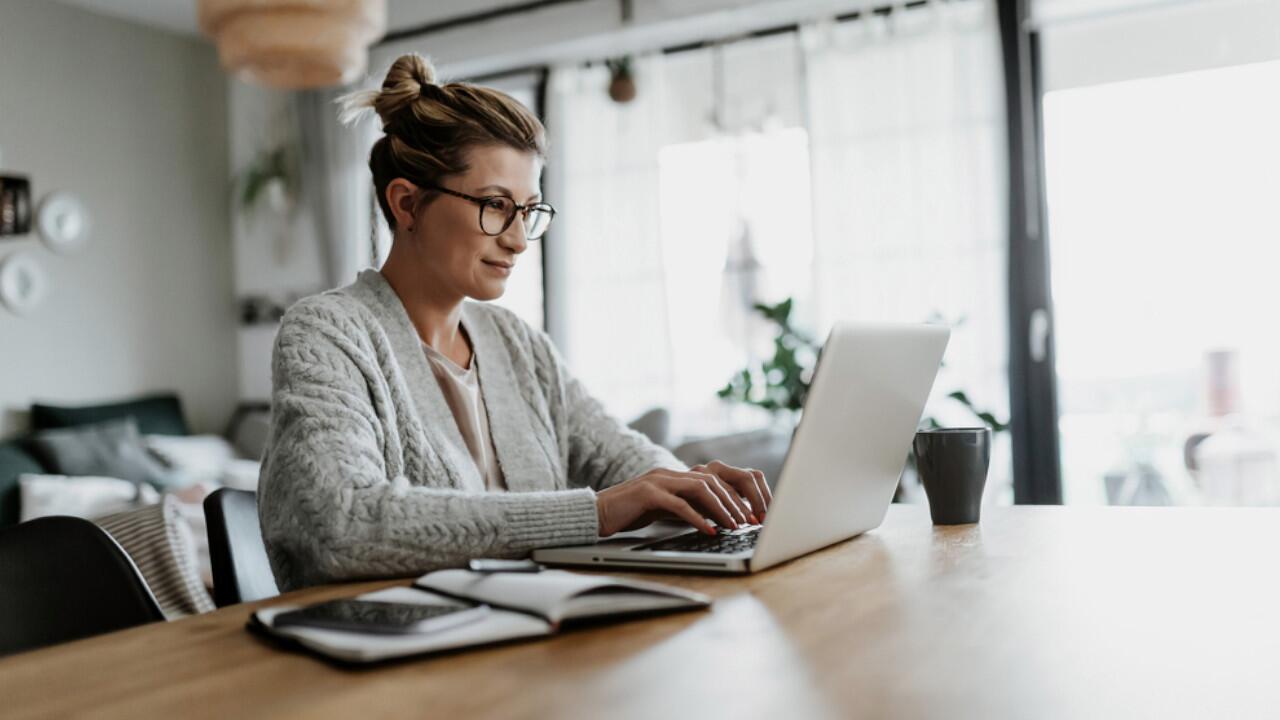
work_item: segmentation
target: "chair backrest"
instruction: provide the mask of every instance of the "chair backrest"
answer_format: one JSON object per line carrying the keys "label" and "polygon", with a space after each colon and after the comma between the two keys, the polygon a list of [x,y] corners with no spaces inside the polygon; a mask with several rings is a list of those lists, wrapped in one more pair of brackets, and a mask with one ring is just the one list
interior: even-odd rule
{"label": "chair backrest", "polygon": [[105,530],[82,518],[55,516],[39,518],[0,530],[0,655],[96,635],[164,619],[162,612],[131,559]]}
{"label": "chair backrest", "polygon": [[203,503],[206,516],[215,604],[219,607],[273,597],[280,593],[270,566],[260,528],[257,508],[256,493],[223,487],[207,496]]}

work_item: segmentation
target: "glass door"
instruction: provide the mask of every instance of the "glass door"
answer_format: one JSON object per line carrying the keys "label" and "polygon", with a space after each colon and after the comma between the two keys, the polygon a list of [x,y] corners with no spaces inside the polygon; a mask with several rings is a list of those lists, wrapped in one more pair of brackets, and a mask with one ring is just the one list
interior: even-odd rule
{"label": "glass door", "polygon": [[1050,266],[1054,305],[1063,498],[1066,503],[1122,505],[1280,505],[1280,325],[1276,318],[1280,238],[1280,60],[1222,66],[1051,90],[1042,101]]}

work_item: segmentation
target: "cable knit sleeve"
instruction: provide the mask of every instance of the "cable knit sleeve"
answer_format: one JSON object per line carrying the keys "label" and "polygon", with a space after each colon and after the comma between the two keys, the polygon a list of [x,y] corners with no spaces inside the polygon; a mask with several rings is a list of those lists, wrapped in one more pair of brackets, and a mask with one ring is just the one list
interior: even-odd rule
{"label": "cable knit sleeve", "polygon": [[560,434],[563,452],[567,457],[567,472],[574,484],[601,490],[658,468],[687,469],[671,452],[649,440],[645,435],[630,428],[607,412],[604,407],[570,371],[549,337],[540,331],[531,330],[533,351],[544,385],[548,386],[549,402],[553,414],[560,418],[564,427]]}
{"label": "cable knit sleeve", "polygon": [[412,422],[378,370],[377,362],[388,350],[376,346],[376,338],[359,326],[359,318],[334,306],[333,299],[321,297],[297,304],[283,319],[273,352],[273,417],[259,490],[260,521],[272,568],[282,589],[365,578],[412,575],[464,563],[470,557],[516,557],[542,546],[593,542],[598,531],[594,493],[588,489],[510,493],[471,493],[448,487],[428,487],[407,479],[399,446],[401,425]]}

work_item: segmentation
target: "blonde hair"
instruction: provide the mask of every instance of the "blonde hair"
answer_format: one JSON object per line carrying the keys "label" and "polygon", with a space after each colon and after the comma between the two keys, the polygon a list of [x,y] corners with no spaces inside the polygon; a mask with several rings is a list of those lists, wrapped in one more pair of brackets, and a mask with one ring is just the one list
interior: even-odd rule
{"label": "blonde hair", "polygon": [[446,177],[467,172],[466,151],[477,146],[506,146],[533,153],[544,159],[546,155],[545,129],[537,117],[523,105],[505,93],[493,89],[460,82],[436,83],[434,67],[418,53],[399,56],[389,69],[380,89],[353,93],[341,99],[343,121],[350,123],[371,110],[381,118],[384,134],[373,146],[369,162],[379,206],[389,226],[394,230],[395,222],[386,198],[386,188],[393,179],[402,177],[424,189],[415,208],[415,213],[436,193],[424,188]]}

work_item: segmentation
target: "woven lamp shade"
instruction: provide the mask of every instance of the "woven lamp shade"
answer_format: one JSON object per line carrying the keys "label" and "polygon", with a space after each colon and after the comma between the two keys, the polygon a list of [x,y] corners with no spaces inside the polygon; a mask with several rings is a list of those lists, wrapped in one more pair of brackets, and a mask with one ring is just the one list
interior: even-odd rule
{"label": "woven lamp shade", "polygon": [[251,81],[279,89],[308,89],[346,84],[358,78],[366,70],[368,46],[383,35],[386,24],[386,0],[198,0],[198,14],[201,30],[216,41],[221,63],[227,71]]}

